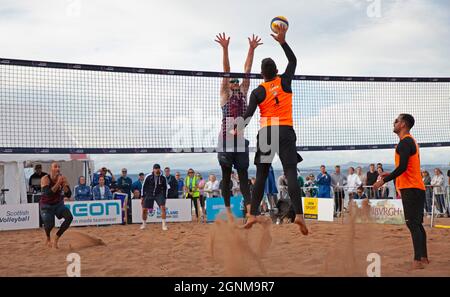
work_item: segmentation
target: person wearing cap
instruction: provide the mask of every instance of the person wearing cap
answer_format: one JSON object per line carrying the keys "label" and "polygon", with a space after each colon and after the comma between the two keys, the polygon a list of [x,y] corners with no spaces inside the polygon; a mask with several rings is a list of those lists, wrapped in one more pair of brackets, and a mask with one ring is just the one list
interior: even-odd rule
{"label": "person wearing cap", "polygon": [[41,178],[47,175],[47,173],[43,172],[42,169],[42,165],[40,164],[36,164],[34,170],[35,170],[33,174],[30,176],[29,181],[29,192],[36,192],[40,191],[41,187]]}
{"label": "person wearing cap", "polygon": [[141,230],[145,229],[148,213],[148,209],[153,210],[154,201],[157,203],[161,211],[162,225],[162,230],[168,230],[166,223],[166,209],[165,207],[167,191],[167,182],[165,177],[161,173],[161,168],[159,164],[154,164],[152,173],[147,175],[144,180],[141,192],[142,202],[142,225],[140,228]]}

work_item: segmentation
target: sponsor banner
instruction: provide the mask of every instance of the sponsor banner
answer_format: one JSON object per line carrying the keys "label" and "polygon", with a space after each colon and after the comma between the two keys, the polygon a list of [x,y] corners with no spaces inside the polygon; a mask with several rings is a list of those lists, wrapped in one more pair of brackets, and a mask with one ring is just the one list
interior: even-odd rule
{"label": "sponsor banner", "polygon": [[334,199],[328,198],[318,198],[302,197],[303,205],[303,210],[305,219],[309,219],[321,221],[328,221],[332,222],[334,213]]}
{"label": "sponsor banner", "polygon": [[[118,224],[122,224],[122,208],[120,200],[97,200],[95,201],[79,201],[65,202],[65,206],[70,210],[73,216],[73,220],[71,226],[103,225]],[[58,228],[64,220],[62,219],[60,220],[56,218],[55,225]]]}
{"label": "sponsor banner", "polygon": [[[188,222],[192,221],[192,216],[191,203],[190,199],[166,199],[166,222]],[[142,223],[142,207],[140,199],[132,199],[132,223]],[[154,209],[150,212],[149,210],[147,221],[149,223],[161,222],[161,211],[156,202],[154,204]]]}
{"label": "sponsor banner", "polygon": [[28,229],[39,228],[39,207],[38,203],[27,203],[25,204],[3,205],[0,206],[0,230],[13,230]]}
{"label": "sponsor banner", "polygon": [[[221,212],[225,210],[224,200],[223,197],[216,197],[212,198],[206,198],[206,206],[207,220],[208,222],[215,221],[217,217]],[[235,197],[231,197],[230,202],[231,210],[233,215],[237,218],[243,218],[244,204],[242,195]]]}
{"label": "sponsor banner", "polygon": [[[405,224],[402,201],[401,199],[369,199],[370,211],[370,216],[374,221],[375,223],[384,224]],[[363,200],[354,200],[361,209]],[[362,219],[357,217],[356,222],[360,223]]]}

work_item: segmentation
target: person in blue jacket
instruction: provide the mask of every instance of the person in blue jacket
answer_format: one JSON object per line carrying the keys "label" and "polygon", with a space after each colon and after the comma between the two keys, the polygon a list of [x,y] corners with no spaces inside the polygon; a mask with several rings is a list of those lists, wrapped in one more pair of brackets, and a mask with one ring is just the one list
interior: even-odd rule
{"label": "person in blue jacket", "polygon": [[74,187],[74,197],[75,201],[85,201],[92,200],[92,192],[90,186],[87,186],[86,183],[86,179],[84,176],[80,176],[78,181],[78,185]]}
{"label": "person in blue jacket", "polygon": [[[132,183],[131,188],[131,192],[134,193],[137,189],[140,193],[141,192],[143,183],[144,182],[145,174],[141,172],[138,176],[138,180]],[[135,196],[134,198],[136,198]]]}
{"label": "person in blue jacket", "polygon": [[99,179],[99,184],[94,187],[92,191],[93,196],[93,200],[112,200],[112,193],[110,189],[106,184],[105,186],[105,178],[102,176],[100,176]]}
{"label": "person in blue jacket", "polygon": [[267,203],[270,207],[270,210],[276,206],[277,200],[278,189],[277,188],[277,182],[275,178],[274,171],[272,166],[270,166],[269,169],[269,173],[266,179],[264,193],[265,191],[265,196],[263,200],[263,210],[267,212]]}
{"label": "person in blue jacket", "polygon": [[316,183],[318,186],[318,198],[331,198],[331,177],[326,171],[326,167],[323,165],[320,167],[321,173],[318,174],[317,178]]}

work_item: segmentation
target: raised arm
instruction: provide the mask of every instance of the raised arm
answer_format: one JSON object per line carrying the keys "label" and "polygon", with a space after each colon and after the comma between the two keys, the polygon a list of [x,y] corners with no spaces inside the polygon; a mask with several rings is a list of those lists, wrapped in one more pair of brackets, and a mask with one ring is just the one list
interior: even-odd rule
{"label": "raised arm", "polygon": [[[255,50],[258,46],[264,44],[262,43],[261,42],[261,38],[257,37],[253,33],[252,38],[248,37],[249,43],[249,49],[244,68],[244,72],[247,74],[251,72],[254,56],[254,52]],[[246,96],[249,88],[250,83],[250,79],[248,78],[244,78],[242,83],[240,87],[242,93]]]}
{"label": "raised arm", "polygon": [[272,37],[280,44],[283,49],[288,60],[288,64],[285,71],[283,75],[282,75],[285,80],[290,84],[295,74],[295,72],[297,64],[297,60],[295,55],[292,50],[286,42],[285,36],[286,38],[287,27],[285,26],[278,26],[278,34],[271,34]]}
{"label": "raised arm", "polygon": [[[216,37],[215,41],[221,45],[223,50],[223,72],[228,73],[230,72],[230,65],[229,58],[228,49],[230,38],[230,37],[227,38],[225,33],[220,34],[220,32]],[[220,93],[221,99],[221,107],[225,104],[228,99],[229,93],[229,77],[224,77],[222,81]]]}

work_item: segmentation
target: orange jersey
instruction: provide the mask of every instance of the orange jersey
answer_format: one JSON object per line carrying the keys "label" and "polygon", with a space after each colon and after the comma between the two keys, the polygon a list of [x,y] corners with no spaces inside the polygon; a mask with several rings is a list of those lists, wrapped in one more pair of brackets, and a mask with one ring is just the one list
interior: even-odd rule
{"label": "orange jersey", "polygon": [[[401,140],[407,137],[412,138],[416,146],[416,153],[409,157],[406,171],[396,178],[395,183],[397,189],[401,189],[414,188],[418,189],[425,190],[425,186],[421,174],[420,158],[419,147],[417,143],[413,137],[409,134],[404,136]],[[397,168],[400,163],[400,156],[396,150],[395,155],[395,164]]]}
{"label": "orange jersey", "polygon": [[277,78],[271,81],[262,83],[261,86],[265,88],[266,96],[263,102],[259,104],[260,116],[260,124],[261,128],[268,126],[278,125],[283,126],[293,126],[292,109],[292,93],[288,93],[283,90],[281,82],[281,77],[277,75]]}

